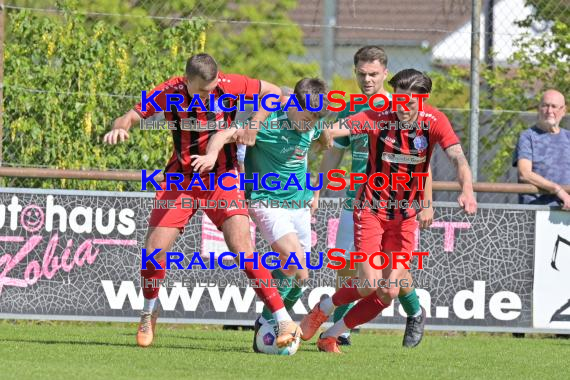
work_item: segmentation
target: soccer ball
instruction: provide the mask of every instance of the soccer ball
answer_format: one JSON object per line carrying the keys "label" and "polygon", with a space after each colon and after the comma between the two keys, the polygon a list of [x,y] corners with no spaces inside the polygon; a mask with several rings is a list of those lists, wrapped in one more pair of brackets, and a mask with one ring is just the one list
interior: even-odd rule
{"label": "soccer ball", "polygon": [[273,355],[294,355],[297,351],[300,345],[300,338],[295,339],[294,341],[287,346],[282,348],[278,348],[276,344],[276,340],[275,325],[266,323],[262,325],[258,332],[256,336],[256,341],[258,349],[263,353]]}

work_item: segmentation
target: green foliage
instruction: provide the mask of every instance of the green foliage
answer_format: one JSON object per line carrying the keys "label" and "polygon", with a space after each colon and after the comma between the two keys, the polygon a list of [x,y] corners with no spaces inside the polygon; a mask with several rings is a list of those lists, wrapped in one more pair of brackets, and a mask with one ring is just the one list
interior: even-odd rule
{"label": "green foliage", "polygon": [[[147,90],[172,76],[182,74],[186,59],[195,52],[204,49],[208,32],[207,51],[217,59],[223,71],[240,73],[292,87],[300,77],[319,75],[319,65],[290,62],[291,57],[305,55],[301,30],[289,19],[288,12],[296,6],[297,0],[282,0],[270,2],[243,1],[217,0],[174,0],[165,2],[114,0],[69,0],[57,6],[70,12],[64,16],[58,14],[12,10],[8,13],[5,73],[6,83],[6,108],[3,162],[36,167],[44,166],[71,169],[123,169],[162,168],[171,152],[171,139],[168,131],[132,131],[129,143],[111,147],[102,145],[102,137],[110,128],[112,121],[140,101],[140,90]],[[91,189],[136,189],[135,184],[87,181],[14,179],[5,185],[29,187]],[[13,4],[27,7],[54,8],[53,0],[15,0]],[[161,17],[168,16],[182,18],[203,14],[212,20],[207,24],[202,20],[184,22]],[[85,12],[114,13],[123,15],[80,15]],[[252,25],[224,21],[229,20],[264,22]],[[38,89],[50,93],[31,93],[20,88]],[[105,94],[124,94],[126,97],[110,97]]]}
{"label": "green foliage", "polygon": [[[102,138],[110,129],[113,119],[127,111],[140,100],[140,90],[151,88],[170,77],[181,74],[188,56],[203,49],[205,22],[198,20],[181,22],[169,28],[148,27],[146,34],[127,36],[117,27],[102,21],[91,23],[82,16],[66,14],[63,22],[55,18],[47,18],[37,14],[22,11],[11,13],[7,23],[8,44],[5,49],[5,94],[4,161],[26,166],[45,166],[66,169],[98,168],[102,169],[162,168],[171,150],[169,131],[141,131],[134,127],[127,142],[116,146],[103,145]],[[13,179],[8,185],[27,187],[90,189],[136,189],[135,184],[111,183],[61,180]],[[39,89],[48,93],[31,92],[25,89]],[[108,94],[119,94],[124,96],[116,97]]]}
{"label": "green foliage", "polygon": [[[516,51],[508,61],[511,66],[482,71],[482,76],[492,90],[492,95],[481,99],[482,107],[504,110],[536,111],[542,94],[546,89],[553,88],[565,94],[570,93],[570,64],[570,28],[568,24],[570,8],[566,5],[561,6],[559,1],[531,0],[528,4],[537,6],[535,14],[520,22],[520,26],[529,27],[533,21],[551,21],[550,31],[536,38],[526,34],[517,39],[514,45]],[[482,149],[488,149],[492,146],[498,147],[498,153],[493,159],[487,162],[484,168],[494,181],[505,173],[508,167],[520,133],[531,126],[521,118],[521,113],[506,113],[495,114],[493,133],[482,140]]]}
{"label": "green foliage", "polygon": [[[263,1],[239,0],[233,2],[234,6],[224,8],[220,15],[221,20],[232,19],[231,23],[222,21],[214,23],[212,28],[208,30],[207,50],[213,53],[218,61],[223,63],[223,69],[227,71],[255,75],[260,78],[281,85],[286,85],[293,87],[300,78],[308,76],[317,76],[321,73],[318,64],[308,64],[291,61],[291,57],[305,55],[301,29],[290,20],[288,13],[298,5],[296,0]],[[250,20],[259,24],[249,24]]]}

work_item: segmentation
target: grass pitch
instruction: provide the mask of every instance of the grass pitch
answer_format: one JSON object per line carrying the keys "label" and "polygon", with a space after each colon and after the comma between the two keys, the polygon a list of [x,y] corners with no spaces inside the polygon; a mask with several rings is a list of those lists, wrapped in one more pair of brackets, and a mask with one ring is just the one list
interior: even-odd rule
{"label": "grass pitch", "polygon": [[178,378],[205,379],[271,379],[275,378],[310,379],[364,379],[373,378],[396,379],[488,379],[493,378],[510,379],[568,379],[570,375],[570,340],[536,336],[519,339],[512,338],[510,334],[447,334],[427,331],[421,346],[411,350],[401,348],[402,332],[364,332],[353,335],[353,346],[342,349],[346,355],[338,356],[318,352],[314,341],[303,343],[296,355],[289,357],[254,354],[251,348],[252,331],[227,331],[215,326],[179,326],[159,324],[154,345],[146,350],[135,347],[136,324],[131,324],[7,321],[0,321],[0,379],[174,379]]}

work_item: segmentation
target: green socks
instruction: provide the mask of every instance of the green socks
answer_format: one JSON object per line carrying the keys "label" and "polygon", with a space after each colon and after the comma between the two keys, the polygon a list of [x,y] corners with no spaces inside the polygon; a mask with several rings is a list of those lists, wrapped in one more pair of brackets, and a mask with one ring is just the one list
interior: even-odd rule
{"label": "green socks", "polygon": [[304,289],[297,286],[294,286],[289,292],[284,299],[284,304],[286,309],[289,310],[293,308],[293,307],[302,296],[304,291]]}
{"label": "green socks", "polygon": [[333,320],[335,323],[342,319],[354,306],[355,304],[353,301],[353,303],[342,305],[335,308],[333,315]]}
{"label": "green socks", "polygon": [[415,316],[419,314],[421,309],[420,306],[419,299],[416,293],[415,288],[409,293],[398,298],[403,308],[408,316]]}

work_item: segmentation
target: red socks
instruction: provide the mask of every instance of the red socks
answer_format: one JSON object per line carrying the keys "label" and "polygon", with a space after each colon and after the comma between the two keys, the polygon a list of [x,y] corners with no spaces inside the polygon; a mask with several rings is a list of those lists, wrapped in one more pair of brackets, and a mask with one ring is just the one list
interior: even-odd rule
{"label": "red socks", "polygon": [[377,292],[373,292],[373,293],[359,301],[346,315],[344,319],[345,326],[351,329],[368,322],[375,318],[379,314],[390,304],[386,305],[378,298]]}
{"label": "red socks", "polygon": [[[143,277],[143,282],[142,286],[143,294],[144,298],[149,299],[153,299],[158,297],[159,287],[154,287],[151,285],[156,285],[156,281],[148,282],[145,280],[153,280],[164,279],[166,274],[166,269],[157,270],[152,263],[147,263],[147,269],[141,270],[141,277]],[[166,260],[158,261],[158,264],[163,268],[165,268]]]}
{"label": "red socks", "polygon": [[336,291],[332,297],[332,301],[335,306],[339,306],[351,303],[362,298],[362,297],[358,292],[358,288],[354,287],[353,288],[352,279],[349,279],[346,283],[349,287],[344,287]]}
{"label": "red socks", "polygon": [[[277,287],[260,287],[259,285],[254,288],[257,295],[273,314],[277,310],[284,308],[284,304]],[[250,261],[246,261],[244,264],[244,272],[249,279],[267,280],[263,282],[269,284],[272,278],[273,278],[271,272],[266,268],[261,265],[260,259],[258,262],[258,269],[254,269],[254,263]]]}

